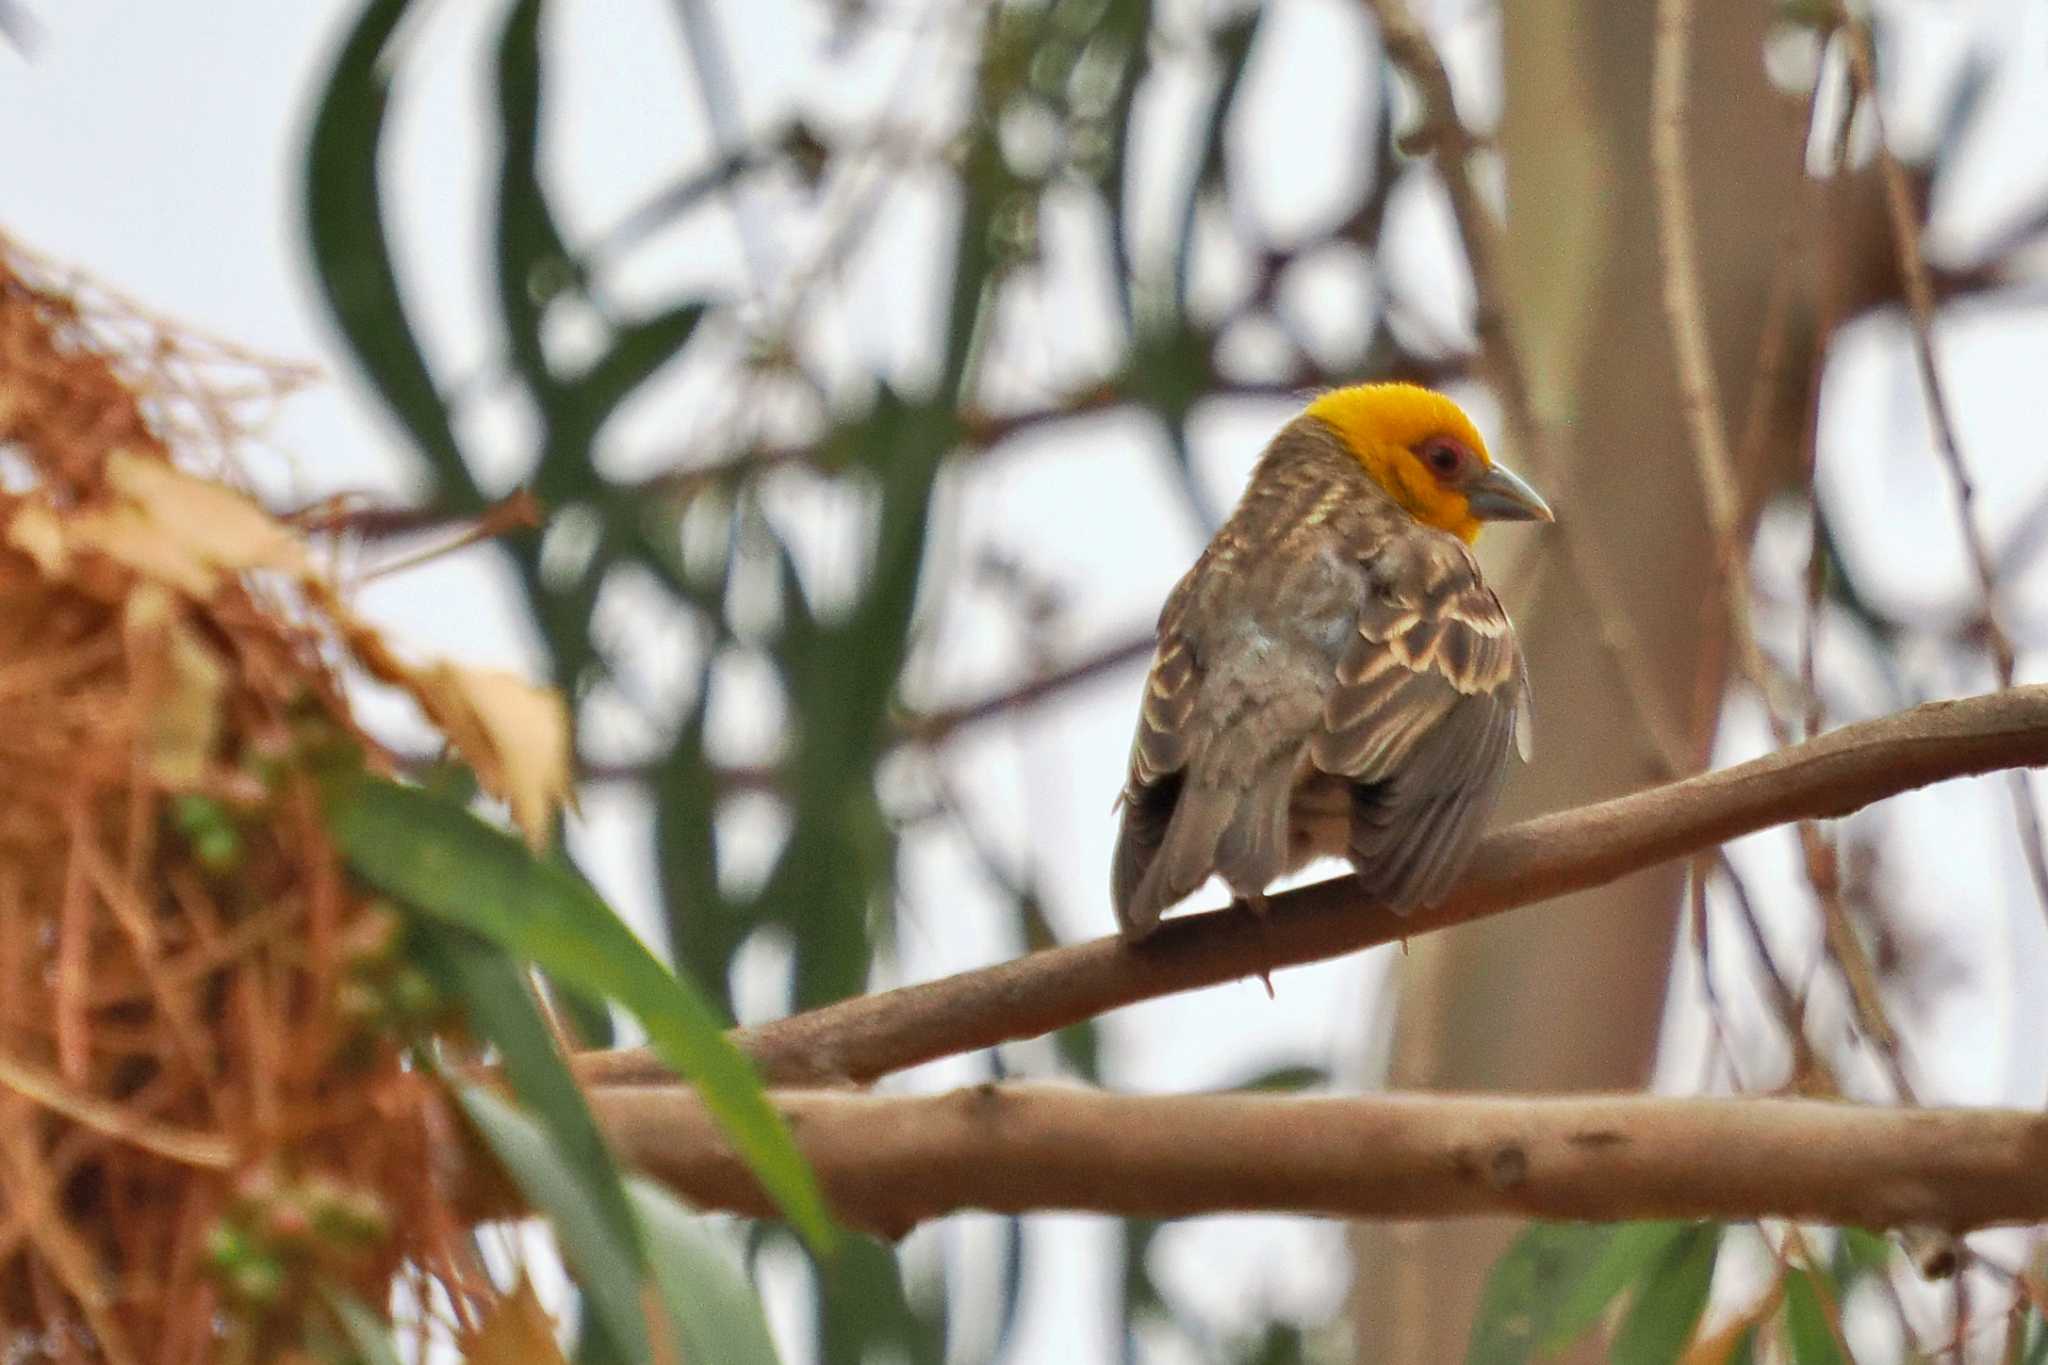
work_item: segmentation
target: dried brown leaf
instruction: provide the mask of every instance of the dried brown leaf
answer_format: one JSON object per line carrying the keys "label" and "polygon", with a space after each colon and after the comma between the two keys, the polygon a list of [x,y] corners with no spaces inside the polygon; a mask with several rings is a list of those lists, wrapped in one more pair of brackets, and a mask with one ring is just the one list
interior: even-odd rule
{"label": "dried brown leaf", "polygon": [[564,1360],[555,1333],[555,1325],[538,1300],[530,1281],[523,1279],[515,1291],[492,1306],[481,1325],[468,1342],[464,1357],[473,1365],[556,1365]]}
{"label": "dried brown leaf", "polygon": [[539,851],[548,843],[554,812],[570,798],[572,757],[568,711],[558,691],[529,682],[509,672],[443,663],[412,672],[406,684],[425,710],[469,764],[486,790],[509,803],[514,820],[530,845]]}

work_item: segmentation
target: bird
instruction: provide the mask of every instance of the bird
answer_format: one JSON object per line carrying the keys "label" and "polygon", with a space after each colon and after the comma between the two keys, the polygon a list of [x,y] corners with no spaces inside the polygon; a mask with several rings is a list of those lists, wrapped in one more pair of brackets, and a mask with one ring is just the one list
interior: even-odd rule
{"label": "bird", "polygon": [[1268,886],[1320,856],[1348,858],[1364,900],[1403,913],[1439,902],[1464,864],[1495,801],[1511,747],[1529,759],[1531,727],[1527,668],[1506,609],[1483,578],[1472,547],[1487,521],[1554,521],[1550,506],[1526,481],[1492,460],[1479,430],[1453,399],[1426,387],[1390,381],[1324,391],[1269,441],[1231,515],[1164,602],[1127,770],[1111,876],[1113,906],[1124,939],[1135,943],[1155,931],[1163,914],[1219,874],[1235,896],[1263,915]]}

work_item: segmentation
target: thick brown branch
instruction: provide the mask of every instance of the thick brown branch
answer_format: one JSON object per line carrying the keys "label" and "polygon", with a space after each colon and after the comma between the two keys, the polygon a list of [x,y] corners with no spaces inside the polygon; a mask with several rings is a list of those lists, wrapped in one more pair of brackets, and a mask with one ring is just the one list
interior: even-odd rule
{"label": "thick brown branch", "polygon": [[[1445,903],[1404,918],[1357,902],[1352,879],[1341,877],[1274,896],[1265,925],[1238,908],[1171,919],[1139,948],[1112,937],[1037,952],[996,966],[851,1000],[735,1033],[773,1083],[787,1085],[864,1081],[929,1060],[1013,1040],[1035,1037],[1122,1005],[1359,950],[1597,885],[1735,837],[1796,819],[1838,817],[1878,800],[1934,782],[2003,769],[2048,764],[2048,684],[1931,705],[1853,725],[1753,761],[1594,805],[1531,820],[1488,835]],[[577,1072],[589,1084],[650,1083],[668,1079],[660,1064],[641,1049],[581,1055]]]}
{"label": "thick brown branch", "polygon": [[[1244,1094],[1134,1096],[1065,1087],[988,1085],[931,1097],[788,1091],[775,1097],[841,1219],[895,1237],[926,1219],[961,1210],[1081,1210],[1153,1218],[1254,1210],[1346,1217],[1407,1218],[1499,1213],[1599,1220],[1648,1217],[1797,1218],[1877,1228],[1915,1225],[1953,1230],[2048,1219],[2048,1115],[2008,1110],[1884,1109],[1805,1100],[1386,1096],[1338,1099]],[[687,1089],[665,1087],[597,1089],[592,1102],[623,1156],[700,1206],[771,1217],[775,1210]]]}

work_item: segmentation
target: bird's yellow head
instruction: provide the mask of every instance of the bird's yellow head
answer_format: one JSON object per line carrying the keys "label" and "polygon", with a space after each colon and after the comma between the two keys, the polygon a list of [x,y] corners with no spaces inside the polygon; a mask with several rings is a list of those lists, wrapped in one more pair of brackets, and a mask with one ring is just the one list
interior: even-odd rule
{"label": "bird's yellow head", "polygon": [[1403,382],[1350,386],[1323,394],[1307,407],[1305,414],[1326,424],[1381,488],[1418,521],[1472,542],[1488,520],[1553,520],[1550,510],[1539,495],[1512,472],[1493,463],[1477,428],[1454,401],[1435,391]]}

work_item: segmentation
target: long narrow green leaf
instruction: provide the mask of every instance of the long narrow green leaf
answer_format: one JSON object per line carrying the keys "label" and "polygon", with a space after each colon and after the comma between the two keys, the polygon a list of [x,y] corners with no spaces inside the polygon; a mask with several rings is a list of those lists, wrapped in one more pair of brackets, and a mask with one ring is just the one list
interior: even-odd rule
{"label": "long narrow green leaf", "polygon": [[623,400],[681,352],[707,310],[705,304],[691,300],[620,327],[610,347],[565,397],[568,413],[592,436]]}
{"label": "long narrow green leaf", "polygon": [[946,1357],[944,1319],[928,1317],[905,1294],[901,1268],[894,1248],[863,1236],[846,1240],[843,1252],[833,1264],[821,1268],[817,1307],[817,1335],[821,1359],[831,1362],[891,1359],[914,1365],[941,1365]]}
{"label": "long narrow green leaf", "polygon": [[1533,1223],[1522,1232],[1494,1265],[1484,1289],[1467,1347],[1466,1365],[1522,1365],[1533,1357],[1539,1343],[1550,1339],[1554,1315],[1584,1277],[1598,1264],[1615,1235],[1612,1225],[1581,1223]]}
{"label": "long narrow green leaf", "polygon": [[2021,1360],[2021,1365],[2048,1365],[2048,1319],[2039,1310],[2029,1311],[2028,1338]]}
{"label": "long narrow green leaf", "polygon": [[1673,1240],[1643,1283],[1615,1339],[1609,1359],[1615,1365],[1672,1365],[1693,1335],[1707,1301],[1723,1229],[1716,1223],[1699,1223],[1688,1228]]}
{"label": "long narrow green leaf", "polygon": [[548,299],[570,281],[569,256],[540,185],[538,169],[541,66],[539,37],[543,0],[518,0],[506,18],[497,49],[498,132],[500,137],[496,236],[498,301],[513,364],[544,409],[554,387],[542,352],[541,321]]}
{"label": "long narrow green leaf", "polygon": [[759,1298],[736,1263],[725,1254],[708,1233],[700,1216],[693,1214],[665,1189],[644,1177],[632,1177],[626,1185],[645,1235],[654,1275],[683,1359],[731,1365],[779,1365],[779,1358]]}
{"label": "long narrow green leaf", "polygon": [[388,1322],[352,1293],[338,1286],[324,1285],[322,1295],[346,1337],[357,1358],[365,1365],[402,1365]]}
{"label": "long narrow green leaf", "polygon": [[454,1089],[467,1119],[533,1207],[548,1216],[566,1261],[574,1271],[577,1285],[611,1337],[632,1360],[648,1360],[651,1351],[640,1300],[643,1274],[637,1237],[622,1237],[593,1196],[578,1166],[569,1160],[544,1126],[479,1084],[463,1082]]}
{"label": "long narrow green leaf", "polygon": [[414,928],[413,951],[422,966],[464,1003],[475,1032],[497,1048],[501,1070],[519,1098],[555,1140],[562,1162],[571,1172],[613,1241],[630,1249],[635,1266],[643,1265],[635,1223],[620,1171],[517,966],[500,947],[459,928],[428,919]]}
{"label": "long narrow green leaf", "polygon": [[1885,1275],[1890,1263],[1893,1248],[1886,1237],[1864,1229],[1844,1227],[1839,1231],[1837,1243],[1830,1265],[1830,1273],[1845,1289],[1863,1274]]}
{"label": "long narrow green leaf", "polygon": [[1204,127],[1194,144],[1201,151],[1192,169],[1181,209],[1173,263],[1173,297],[1177,313],[1187,312],[1190,278],[1198,211],[1204,194],[1223,186],[1226,135],[1264,10],[1255,7],[1224,21],[1211,35],[1214,53],[1223,70]]}
{"label": "long narrow green leaf", "polygon": [[1786,1332],[1794,1365],[1844,1365],[1844,1358],[1822,1300],[1822,1292],[1811,1273],[1794,1269],[1786,1275],[1784,1308]]}
{"label": "long narrow green leaf", "polygon": [[357,777],[331,792],[329,822],[356,870],[369,881],[412,905],[493,940],[582,990],[616,1000],[639,1018],[659,1055],[694,1084],[711,1114],[781,1208],[820,1255],[829,1250],[836,1236],[821,1193],[779,1113],[768,1104],[753,1065],[725,1038],[718,1019],[693,985],[669,972],[586,883],[558,865],[537,861],[518,841],[425,792],[385,781]]}
{"label": "long narrow green leaf", "polygon": [[410,324],[401,299],[383,221],[378,157],[388,102],[393,39],[410,8],[410,0],[370,0],[350,30],[326,82],[309,135],[304,200],[308,240],[319,285],[339,327],[375,388],[419,445],[444,487],[445,500],[460,511],[483,503],[462,456],[448,414]]}
{"label": "long narrow green leaf", "polygon": [[1544,1352],[1557,1352],[1570,1345],[1595,1324],[1621,1292],[1656,1266],[1669,1245],[1689,1228],[1687,1222],[1635,1222],[1616,1225],[1598,1257],[1568,1288],[1553,1313],[1549,1329],[1540,1343]]}

